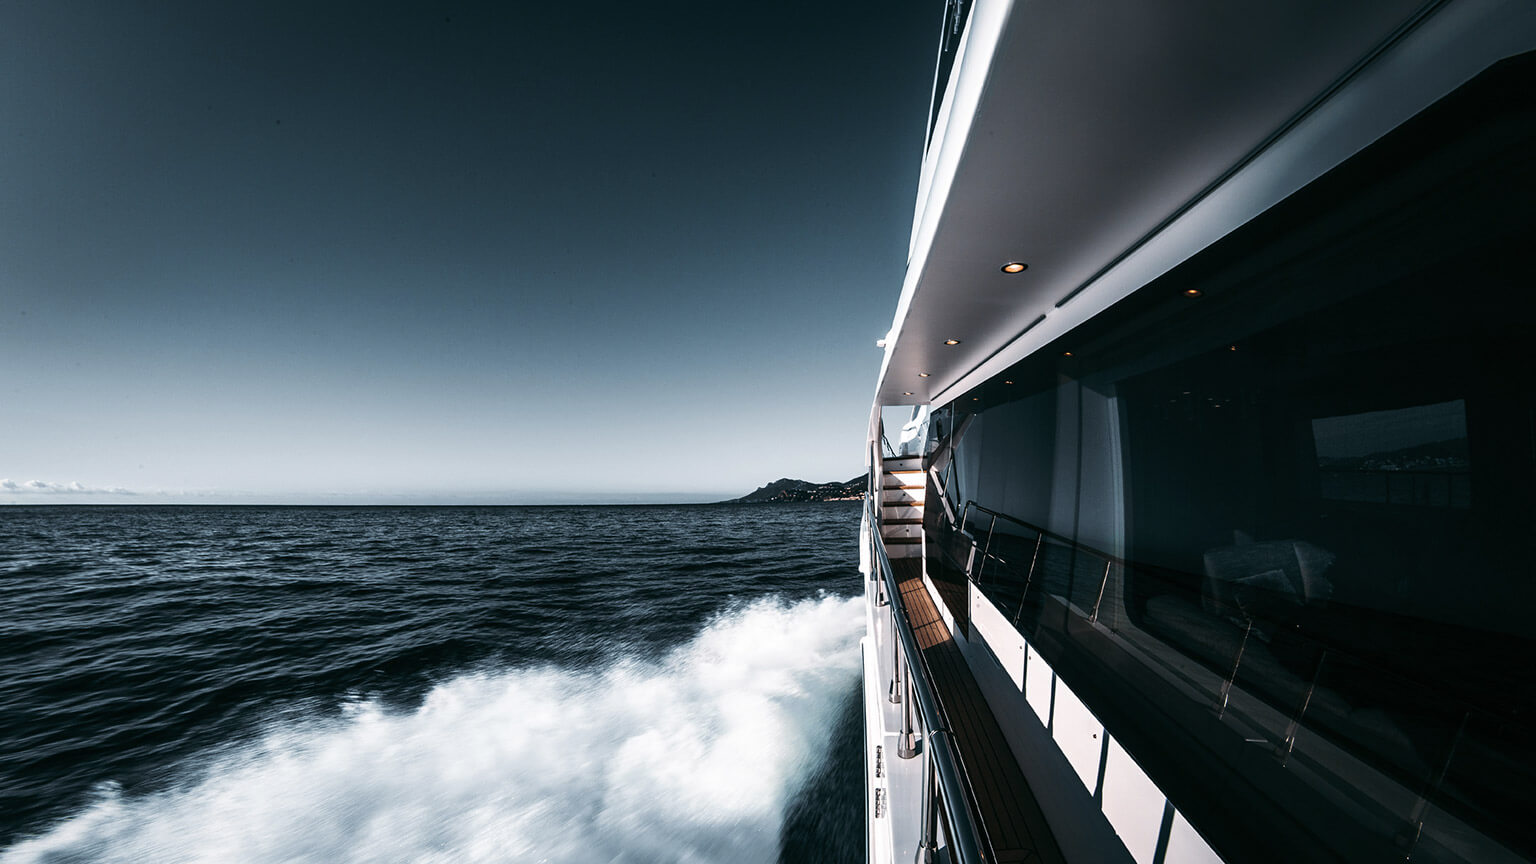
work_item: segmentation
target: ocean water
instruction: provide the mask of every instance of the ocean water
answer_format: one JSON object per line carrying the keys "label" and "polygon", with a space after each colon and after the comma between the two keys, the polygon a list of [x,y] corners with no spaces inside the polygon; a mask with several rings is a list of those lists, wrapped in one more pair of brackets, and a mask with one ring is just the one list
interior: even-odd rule
{"label": "ocean water", "polygon": [[857,503],[774,506],[417,508],[99,507],[0,508],[0,862],[691,862],[856,861],[863,856],[858,704]]}

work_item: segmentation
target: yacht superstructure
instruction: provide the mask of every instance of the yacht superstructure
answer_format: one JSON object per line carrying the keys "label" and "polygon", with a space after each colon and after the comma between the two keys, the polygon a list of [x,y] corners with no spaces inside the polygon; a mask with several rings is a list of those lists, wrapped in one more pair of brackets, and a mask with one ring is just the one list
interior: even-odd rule
{"label": "yacht superstructure", "polygon": [[864,650],[868,839],[871,862],[1527,861],[1536,856],[1536,629],[1536,570],[1527,549],[1536,533],[1536,309],[1526,260],[1536,235],[1536,4],[1495,0],[1142,4],[948,0],[908,261],[871,414],[862,558],[869,612]]}

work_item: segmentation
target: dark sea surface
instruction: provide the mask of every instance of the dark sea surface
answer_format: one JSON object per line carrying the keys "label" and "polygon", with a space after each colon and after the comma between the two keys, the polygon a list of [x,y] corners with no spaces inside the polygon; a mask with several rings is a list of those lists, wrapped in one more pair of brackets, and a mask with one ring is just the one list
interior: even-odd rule
{"label": "dark sea surface", "polygon": [[0,507],[0,862],[688,862],[856,861],[863,857],[857,643],[862,631],[857,558],[858,504],[736,506],[372,508],[198,507]]}

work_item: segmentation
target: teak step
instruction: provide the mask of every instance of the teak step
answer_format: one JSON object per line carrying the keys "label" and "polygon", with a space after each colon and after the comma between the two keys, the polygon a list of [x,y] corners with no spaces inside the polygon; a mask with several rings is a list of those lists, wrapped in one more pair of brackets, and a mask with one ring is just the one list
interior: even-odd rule
{"label": "teak step", "polygon": [[913,545],[922,543],[922,539],[919,535],[918,537],[894,537],[882,538],[886,546],[896,545]]}
{"label": "teak step", "polygon": [[923,519],[919,517],[909,517],[905,518],[881,518],[881,525],[897,525],[922,524]]}

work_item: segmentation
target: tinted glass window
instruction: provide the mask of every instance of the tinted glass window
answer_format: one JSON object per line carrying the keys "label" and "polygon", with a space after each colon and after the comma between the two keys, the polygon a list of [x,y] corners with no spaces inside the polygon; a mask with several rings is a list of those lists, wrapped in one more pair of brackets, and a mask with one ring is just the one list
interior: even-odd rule
{"label": "tinted glass window", "polygon": [[944,456],[955,523],[930,509],[930,573],[976,584],[1020,629],[1217,845],[1236,860],[1502,860],[1536,856],[1527,820],[1536,803],[1536,576],[1529,548],[1536,525],[1536,317],[1528,259],[1536,244],[1536,111],[1531,58],[1505,63],[1181,268],[940,412],[933,451]]}

